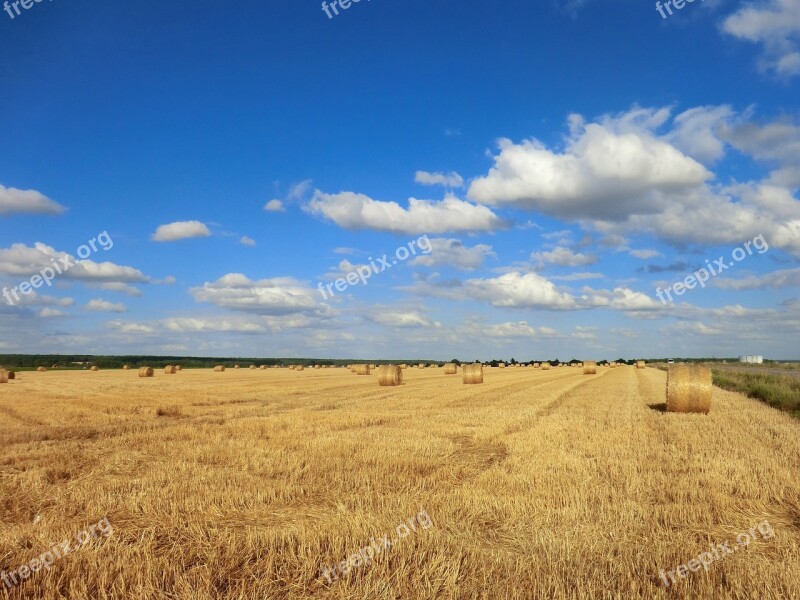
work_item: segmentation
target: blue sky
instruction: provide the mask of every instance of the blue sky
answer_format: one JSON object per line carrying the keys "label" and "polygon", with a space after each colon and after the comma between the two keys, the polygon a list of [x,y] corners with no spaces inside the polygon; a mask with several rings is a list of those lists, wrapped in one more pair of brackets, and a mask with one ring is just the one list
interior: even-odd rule
{"label": "blue sky", "polygon": [[[790,0],[694,2],[663,19],[651,1],[487,2],[361,1],[330,20],[317,2],[67,2],[54,0],[0,13],[0,286],[10,291],[104,231],[114,243],[16,301],[0,298],[0,352],[154,353],[195,355],[477,358],[758,355],[798,359],[800,259],[800,5]],[[431,248],[325,300],[317,288],[424,235]],[[656,293],[749,242],[756,250],[705,284],[663,304]]]}

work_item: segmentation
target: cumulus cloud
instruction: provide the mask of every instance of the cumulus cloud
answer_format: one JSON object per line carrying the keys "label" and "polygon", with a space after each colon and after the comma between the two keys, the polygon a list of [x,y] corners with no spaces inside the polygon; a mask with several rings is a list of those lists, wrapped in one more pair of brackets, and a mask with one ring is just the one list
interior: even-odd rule
{"label": "cumulus cloud", "polygon": [[466,246],[458,239],[438,238],[430,238],[431,254],[416,257],[411,261],[412,265],[429,267],[444,266],[467,271],[471,271],[482,267],[486,258],[495,258],[496,254],[492,250],[492,245],[478,244],[472,247]]}
{"label": "cumulus cloud", "polygon": [[114,303],[101,299],[91,299],[85,306],[86,310],[97,312],[115,312],[119,313],[124,312],[128,309],[121,303]]}
{"label": "cumulus cloud", "polygon": [[321,216],[346,229],[355,230],[367,229],[410,235],[427,233],[432,234],[463,231],[492,231],[505,227],[504,222],[485,206],[478,206],[449,195],[442,201],[421,200],[413,198],[408,199],[408,208],[403,208],[397,202],[375,200],[365,195],[351,192],[343,192],[336,194],[327,194],[317,190],[306,207],[307,212]]}
{"label": "cumulus cloud", "polygon": [[51,308],[46,307],[39,311],[38,316],[42,318],[56,318],[68,316],[66,312]]}
{"label": "cumulus cloud", "polygon": [[494,338],[513,338],[536,337],[551,337],[557,334],[555,330],[546,327],[536,328],[528,324],[527,320],[526,321],[510,322],[488,325],[481,328],[482,335],[488,336]]}
{"label": "cumulus cloud", "polygon": [[725,32],[738,38],[762,45],[764,50],[760,63],[760,67],[779,76],[788,77],[800,74],[800,4],[795,0],[765,0],[759,3],[749,3],[723,21],[722,27]]}
{"label": "cumulus cloud", "polygon": [[763,289],[777,289],[789,287],[800,287],[800,268],[784,269],[761,275],[754,275],[737,279],[723,278],[714,279],[713,284],[717,287],[724,289],[740,290]]}
{"label": "cumulus cloud", "polygon": [[676,116],[674,120],[674,129],[664,138],[684,153],[708,164],[715,162],[722,158],[725,152],[725,143],[722,138],[721,133],[735,117],[735,112],[729,105],[696,107],[688,110]]}
{"label": "cumulus cloud", "polygon": [[61,205],[35,190],[22,190],[11,187],[6,187],[0,184],[0,216],[5,216],[17,214],[60,215],[67,209]]}
{"label": "cumulus cloud", "polygon": [[174,222],[169,224],[161,225],[157,228],[151,239],[158,242],[171,242],[186,239],[208,237],[212,234],[207,226],[199,221],[193,220],[191,221]]}
{"label": "cumulus cloud", "polygon": [[456,172],[445,173],[437,172],[417,171],[415,175],[415,182],[425,185],[440,185],[453,188],[458,188],[464,186],[464,179]]}
{"label": "cumulus cloud", "polygon": [[663,257],[662,253],[656,250],[650,249],[628,249],[628,253],[633,257],[645,260],[654,258],[659,257]]}
{"label": "cumulus cloud", "polygon": [[308,313],[321,317],[330,316],[332,312],[328,305],[318,302],[319,293],[296,279],[286,277],[282,278],[265,279],[254,281],[239,273],[230,273],[213,282],[207,282],[201,287],[190,288],[190,292],[197,301],[210,303],[226,309],[264,315],[280,316],[301,313]]}
{"label": "cumulus cloud", "polygon": [[598,261],[597,256],[574,252],[566,247],[557,246],[552,251],[538,252],[531,253],[531,260],[540,267],[547,265],[566,266],[573,267],[590,265],[594,264]]}
{"label": "cumulus cloud", "polygon": [[535,273],[522,274],[518,272],[510,272],[495,278],[485,278],[471,279],[464,282],[463,288],[468,297],[487,302],[493,306],[505,308],[537,308],[551,310],[571,309],[576,308],[576,301],[570,294],[559,291],[554,284],[545,278]]}
{"label": "cumulus cloud", "polygon": [[57,277],[61,278],[95,283],[105,282],[147,283],[151,279],[137,269],[127,266],[123,266],[110,262],[103,262],[99,263],[91,260],[77,260],[72,255],[57,250],[40,242],[36,242],[33,247],[22,244],[14,244],[8,248],[0,249],[0,274],[19,276],[28,276],[38,273],[44,268],[49,267],[53,268],[56,263],[62,268],[65,264],[73,265]]}
{"label": "cumulus cloud", "polygon": [[255,247],[256,245],[256,241],[251,238],[245,235],[241,237],[240,242],[243,245],[250,247]]}
{"label": "cumulus cloud", "polygon": [[278,199],[273,199],[265,203],[264,210],[270,212],[286,212],[283,201]]}
{"label": "cumulus cloud", "polygon": [[381,307],[379,306],[367,314],[367,319],[372,322],[391,328],[423,328],[440,327],[441,324],[430,319],[421,312],[417,310],[406,310],[388,307]]}
{"label": "cumulus cloud", "polygon": [[474,179],[469,189],[468,197],[481,203],[492,205],[510,205],[568,219],[592,217],[613,220],[623,220],[631,214],[656,212],[667,206],[666,195],[696,188],[713,176],[705,167],[656,135],[653,131],[668,119],[669,110],[637,109],[587,125],[579,115],[570,116],[570,132],[563,152],[554,152],[537,140],[528,140],[516,145],[506,138],[499,141],[499,155],[494,157],[494,165],[486,176]]}

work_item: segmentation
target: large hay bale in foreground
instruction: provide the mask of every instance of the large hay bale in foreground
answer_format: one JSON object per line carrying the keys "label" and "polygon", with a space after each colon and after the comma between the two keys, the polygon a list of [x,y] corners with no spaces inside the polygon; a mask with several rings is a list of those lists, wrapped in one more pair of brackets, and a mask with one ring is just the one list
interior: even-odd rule
{"label": "large hay bale in foreground", "polygon": [[139,368],[139,377],[153,377],[154,375],[154,369],[150,367],[146,366]]}
{"label": "large hay bale in foreground", "polygon": [[454,363],[449,363],[444,366],[444,374],[447,375],[457,374],[457,365]]}
{"label": "large hay bale in foreground", "polygon": [[583,375],[592,375],[596,374],[597,370],[597,365],[595,361],[585,361],[583,364]]}
{"label": "large hay bale in foreground", "polygon": [[170,374],[176,374],[177,371],[175,366],[171,365],[167,365],[166,367],[165,365],[165,374],[169,375]]}
{"label": "large hay bale in foreground", "polygon": [[667,378],[667,411],[681,413],[700,413],[707,414],[710,409],[713,384],[711,370],[706,367],[695,365],[674,365],[669,368]]}
{"label": "large hay bale in foreground", "polygon": [[225,366],[223,365],[218,365],[213,368],[214,372],[224,372],[225,370]]}
{"label": "large hay bale in foreground", "polygon": [[366,364],[355,364],[353,370],[356,375],[370,375],[370,365]]}
{"label": "large hay bale in foreground", "polygon": [[541,369],[544,370],[550,370],[551,366],[549,363],[542,363],[541,365]]}
{"label": "large hay bale in foreground", "polygon": [[8,383],[9,379],[8,374],[8,372],[0,370],[0,383]]}
{"label": "large hay bale in foreground", "polygon": [[639,369],[643,369],[647,366],[646,365],[645,361],[641,360],[637,361],[636,362],[636,368]]}
{"label": "large hay bale in foreground", "polygon": [[37,372],[46,372],[48,368],[41,366],[37,368]]}
{"label": "large hay bale in foreground", "polygon": [[378,381],[380,386],[398,386],[403,384],[403,375],[402,370],[399,366],[391,365],[383,365],[378,368]]}
{"label": "large hay bale in foreground", "polygon": [[473,363],[471,364],[462,365],[462,384],[483,384],[483,365],[480,363]]}

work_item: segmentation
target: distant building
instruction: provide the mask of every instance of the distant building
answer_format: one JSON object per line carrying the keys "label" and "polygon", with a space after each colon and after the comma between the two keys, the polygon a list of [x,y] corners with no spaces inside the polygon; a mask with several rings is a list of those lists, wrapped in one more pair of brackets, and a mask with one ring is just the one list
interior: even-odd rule
{"label": "distant building", "polygon": [[755,355],[747,355],[745,356],[739,356],[739,363],[758,364],[763,364],[763,356]]}

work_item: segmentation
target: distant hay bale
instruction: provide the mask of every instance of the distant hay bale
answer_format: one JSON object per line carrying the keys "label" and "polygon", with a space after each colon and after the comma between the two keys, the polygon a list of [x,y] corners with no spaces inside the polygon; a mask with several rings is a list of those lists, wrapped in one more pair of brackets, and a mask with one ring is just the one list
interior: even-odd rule
{"label": "distant hay bale", "polygon": [[403,369],[407,369],[408,367],[408,365],[404,363],[399,366]]}
{"label": "distant hay bale", "polygon": [[444,374],[446,375],[450,375],[457,374],[457,365],[454,363],[449,363],[444,366]]}
{"label": "distant hay bale", "polygon": [[128,370],[130,369],[129,365],[125,365],[121,368],[124,370]]}
{"label": "distant hay bale", "polygon": [[462,365],[462,384],[483,384],[483,365],[480,363],[473,363]]}
{"label": "distant hay bale", "polygon": [[236,364],[238,365],[234,365],[234,369],[240,369],[240,365]]}
{"label": "distant hay bale", "polygon": [[267,365],[262,365],[261,364],[260,369],[263,370],[267,369]]}
{"label": "distant hay bale", "polygon": [[99,370],[97,366],[95,365],[91,367],[90,370],[91,371],[95,372]]}
{"label": "distant hay bale", "polygon": [[178,365],[176,365],[176,371],[182,371],[182,366]]}
{"label": "distant hay bale", "polygon": [[15,380],[16,378],[16,373],[13,371],[6,371],[8,379],[9,380]]}
{"label": "distant hay bale", "polygon": [[419,369],[425,369],[426,367],[427,366],[423,363],[419,363],[418,366]]}
{"label": "distant hay bale", "polygon": [[597,365],[595,361],[585,361],[583,364],[583,375],[592,375],[596,374],[597,370]]}
{"label": "distant hay bale", "polygon": [[366,364],[355,364],[353,371],[356,375],[370,375],[370,365]]}
{"label": "distant hay bale", "polygon": [[391,365],[383,365],[378,368],[378,381],[380,386],[398,386],[403,384],[403,375],[402,370],[399,366]]}
{"label": "distant hay bale", "polygon": [[498,368],[506,368],[506,364],[501,362],[502,363],[498,363]]}
{"label": "distant hay bale", "polygon": [[669,367],[667,378],[667,411],[679,413],[699,413],[708,414],[711,404],[712,386],[712,375],[709,368],[696,365],[673,365]]}
{"label": "distant hay bale", "polygon": [[165,368],[165,374],[169,375],[170,374],[176,374],[177,371],[175,366],[171,365],[167,365]]}
{"label": "distant hay bale", "polygon": [[644,369],[646,365],[645,361],[641,360],[637,361],[636,362],[636,368],[639,369]]}
{"label": "distant hay bale", "polygon": [[303,371],[305,367],[304,365],[297,365],[295,369],[297,371]]}
{"label": "distant hay bale", "polygon": [[153,377],[154,375],[154,369],[150,367],[146,366],[139,368],[139,377]]}
{"label": "distant hay bale", "polygon": [[323,367],[320,365],[314,365],[314,369],[320,369]]}
{"label": "distant hay bale", "polygon": [[549,370],[551,369],[551,365],[548,363],[542,363],[541,365],[541,369],[544,370]]}
{"label": "distant hay bale", "polygon": [[257,366],[255,364],[251,364],[249,368],[252,370],[258,369],[257,368]]}
{"label": "distant hay bale", "polygon": [[216,372],[224,372],[225,370],[225,366],[223,365],[218,365],[214,367],[213,371]]}
{"label": "distant hay bale", "polygon": [[37,372],[46,372],[48,368],[41,366],[37,368]]}

